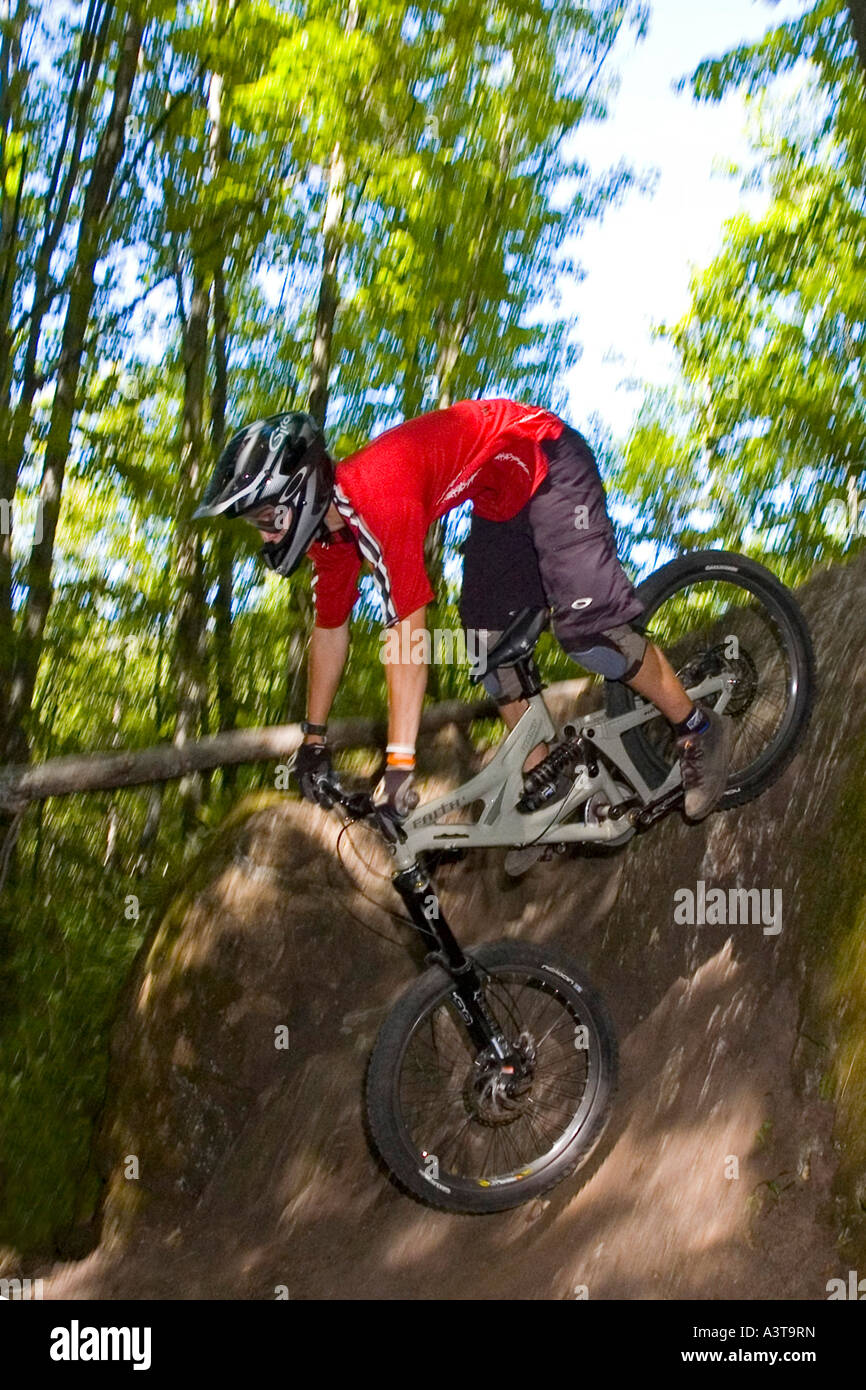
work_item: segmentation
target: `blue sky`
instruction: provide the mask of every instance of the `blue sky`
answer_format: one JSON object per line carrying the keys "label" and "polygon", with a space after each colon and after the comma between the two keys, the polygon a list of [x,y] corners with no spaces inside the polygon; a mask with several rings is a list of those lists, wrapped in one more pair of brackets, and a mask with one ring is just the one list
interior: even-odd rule
{"label": "blue sky", "polygon": [[631,36],[618,49],[615,63],[621,82],[607,121],[581,128],[579,151],[596,173],[623,160],[639,170],[656,169],[658,179],[654,196],[633,193],[582,234],[575,247],[587,277],[565,296],[563,309],[577,318],[577,336],[583,348],[583,357],[568,379],[572,424],[581,429],[597,413],[617,438],[625,437],[642,396],[633,379],[661,384],[676,378],[674,363],[667,345],[651,341],[654,322],[674,322],[687,308],[690,267],[706,265],[721,243],[723,221],[741,208],[760,209],[763,195],[741,193],[739,181],[713,171],[716,166],[749,161],[746,102],[736,93],[715,105],[695,104],[687,91],[676,95],[673,85],[704,59],[761,36],[771,27],[805,12],[806,0],[653,0],[648,37],[637,44]]}

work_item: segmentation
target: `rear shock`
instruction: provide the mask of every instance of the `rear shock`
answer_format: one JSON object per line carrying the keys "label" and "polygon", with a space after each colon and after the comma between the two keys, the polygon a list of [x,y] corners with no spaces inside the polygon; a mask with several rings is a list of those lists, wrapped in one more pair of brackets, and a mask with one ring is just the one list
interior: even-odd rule
{"label": "rear shock", "polygon": [[566,725],[563,730],[563,738],[551,751],[546,758],[524,777],[524,793],[517,804],[517,810],[527,813],[541,809],[551,801],[561,799],[557,794],[563,780],[572,781],[577,767],[582,764],[587,765],[592,773],[595,769],[594,755],[587,747],[583,735],[572,725]]}

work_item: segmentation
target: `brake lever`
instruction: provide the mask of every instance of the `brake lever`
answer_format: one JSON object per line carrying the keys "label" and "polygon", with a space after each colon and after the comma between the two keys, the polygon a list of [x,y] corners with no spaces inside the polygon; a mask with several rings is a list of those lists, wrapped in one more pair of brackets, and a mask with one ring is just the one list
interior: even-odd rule
{"label": "brake lever", "polygon": [[[354,798],[344,792],[339,782],[333,774],[330,779],[327,775],[323,774],[315,779],[316,786],[320,794],[324,793],[324,798],[319,804],[325,809],[333,809],[336,804],[349,811],[350,803]],[[358,815],[353,815],[353,819],[358,819]]]}
{"label": "brake lever", "polygon": [[374,817],[377,810],[369,794],[364,792],[350,794],[343,800],[342,804],[353,820],[362,820]]}

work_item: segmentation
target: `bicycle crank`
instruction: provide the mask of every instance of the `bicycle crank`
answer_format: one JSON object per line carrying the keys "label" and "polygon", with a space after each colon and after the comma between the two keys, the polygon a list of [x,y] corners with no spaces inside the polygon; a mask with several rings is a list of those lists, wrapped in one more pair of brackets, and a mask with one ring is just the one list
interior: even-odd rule
{"label": "bicycle crank", "polygon": [[642,832],[674,811],[681,808],[683,803],[683,787],[677,787],[658,800],[638,810],[633,810],[627,814],[629,822],[638,832]]}

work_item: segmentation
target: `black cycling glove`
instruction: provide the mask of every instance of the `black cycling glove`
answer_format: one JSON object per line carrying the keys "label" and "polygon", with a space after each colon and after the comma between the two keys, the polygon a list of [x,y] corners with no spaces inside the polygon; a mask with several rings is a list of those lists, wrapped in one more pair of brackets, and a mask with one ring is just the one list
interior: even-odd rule
{"label": "black cycling glove", "polygon": [[325,744],[317,744],[304,743],[297,749],[293,771],[303,798],[328,809],[332,804],[330,799],[319,786],[322,778],[329,777],[333,774],[330,750]]}

